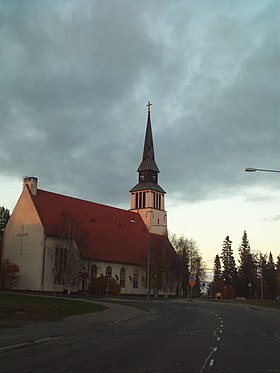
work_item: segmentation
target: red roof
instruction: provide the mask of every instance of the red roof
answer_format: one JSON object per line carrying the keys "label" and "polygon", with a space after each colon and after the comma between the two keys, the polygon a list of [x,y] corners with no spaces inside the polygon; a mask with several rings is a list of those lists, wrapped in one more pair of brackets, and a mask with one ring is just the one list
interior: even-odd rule
{"label": "red roof", "polygon": [[[73,236],[81,250],[82,257],[97,261],[102,261],[128,264],[143,265],[147,264],[148,231],[141,217],[138,213],[91,202],[58,194],[38,189],[36,197],[30,194],[38,213],[47,236],[62,237],[69,228],[76,230],[77,239]],[[174,250],[166,236],[150,234],[150,249],[155,245],[168,250],[174,254]]]}

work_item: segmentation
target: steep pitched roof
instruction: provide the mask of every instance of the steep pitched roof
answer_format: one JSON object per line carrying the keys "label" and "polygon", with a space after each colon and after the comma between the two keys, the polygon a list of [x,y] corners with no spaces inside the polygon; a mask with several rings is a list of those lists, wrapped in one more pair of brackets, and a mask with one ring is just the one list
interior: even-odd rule
{"label": "steep pitched roof", "polygon": [[[47,236],[62,237],[62,224],[68,222],[71,216],[71,224],[76,224],[80,233],[81,251],[82,257],[92,260],[127,264],[144,265],[147,263],[148,231],[142,219],[138,213],[91,202],[58,194],[38,189],[35,196],[30,194]],[[150,246],[155,245],[159,245],[170,251],[175,252],[167,237],[150,234]]]}
{"label": "steep pitched roof", "polygon": [[142,161],[137,171],[139,171],[137,172],[149,170],[154,171],[159,174],[159,170],[155,161],[154,149],[152,132],[150,115],[150,111],[148,111],[148,115],[146,131],[144,146]]}

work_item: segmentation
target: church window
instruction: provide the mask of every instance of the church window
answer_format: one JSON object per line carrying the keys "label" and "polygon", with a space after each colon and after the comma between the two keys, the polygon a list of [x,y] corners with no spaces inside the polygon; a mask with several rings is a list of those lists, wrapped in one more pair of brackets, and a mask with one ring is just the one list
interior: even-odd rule
{"label": "church window", "polygon": [[138,269],[135,269],[133,275],[133,288],[138,288],[139,284],[139,273]]}
{"label": "church window", "polygon": [[147,193],[143,192],[143,203],[142,207],[145,208],[146,206],[146,194]]}
{"label": "church window", "polygon": [[55,250],[55,267],[54,269],[55,277],[54,279],[55,283],[60,284],[64,284],[65,278],[66,269],[67,265],[67,249],[60,247],[57,246]]}
{"label": "church window", "polygon": [[124,267],[122,267],[120,271],[120,287],[123,288],[125,287],[126,277],[126,271]]}
{"label": "church window", "polygon": [[146,192],[139,192],[135,194],[135,207],[136,209],[145,208],[146,206]]}
{"label": "church window", "polygon": [[106,269],[106,277],[108,278],[112,278],[112,267],[110,266],[109,265]]}
{"label": "church window", "polygon": [[153,201],[153,208],[161,210],[162,206],[162,195],[159,193],[155,192],[154,191],[152,195]]}
{"label": "church window", "polygon": [[97,267],[94,263],[91,267],[91,281],[97,278]]}

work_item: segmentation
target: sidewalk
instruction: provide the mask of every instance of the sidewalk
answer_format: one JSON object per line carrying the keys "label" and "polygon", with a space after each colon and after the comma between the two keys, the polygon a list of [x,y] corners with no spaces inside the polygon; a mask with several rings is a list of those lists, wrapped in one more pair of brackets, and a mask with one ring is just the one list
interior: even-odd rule
{"label": "sidewalk", "polygon": [[116,325],[134,318],[145,316],[149,314],[149,312],[133,307],[113,303],[96,301],[92,301],[92,303],[104,305],[109,309],[99,312],[90,314],[86,314],[68,317],[61,321],[49,322],[26,322],[18,324],[10,323],[16,325],[16,326],[0,329],[0,353],[10,350],[26,347],[33,344],[43,343],[54,339],[58,339],[69,334],[77,333],[82,330],[94,331],[97,327],[109,325]]}

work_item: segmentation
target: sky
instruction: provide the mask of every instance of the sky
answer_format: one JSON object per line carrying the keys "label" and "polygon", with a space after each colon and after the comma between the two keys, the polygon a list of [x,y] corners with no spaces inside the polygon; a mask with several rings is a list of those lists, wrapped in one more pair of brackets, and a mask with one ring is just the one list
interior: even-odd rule
{"label": "sky", "polygon": [[138,176],[136,171],[141,161],[147,117],[147,102],[151,100],[151,115],[156,161],[160,170],[159,183],[166,192],[166,204],[169,232],[195,240],[208,267],[212,268],[215,255],[220,254],[225,237],[229,235],[237,260],[243,232],[247,231],[251,249],[273,254],[275,260],[280,253],[280,174],[265,172],[245,173],[246,167],[280,170],[279,81],[279,2],[274,0],[46,0],[0,0],[0,77],[1,81],[0,130],[0,206],[4,206],[12,211],[21,193],[23,176],[36,176],[39,180],[39,188],[125,209],[131,208],[129,191],[137,182]]}

